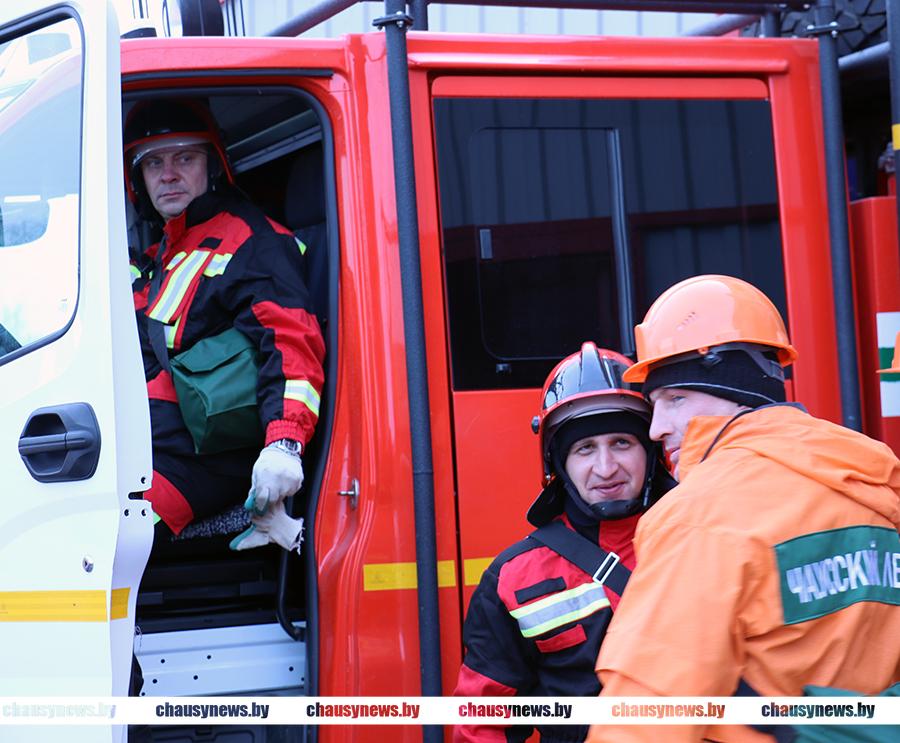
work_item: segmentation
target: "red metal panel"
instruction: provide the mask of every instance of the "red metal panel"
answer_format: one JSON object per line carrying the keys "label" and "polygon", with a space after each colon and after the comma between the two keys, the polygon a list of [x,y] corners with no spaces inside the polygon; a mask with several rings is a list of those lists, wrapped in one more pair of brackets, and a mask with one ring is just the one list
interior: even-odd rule
{"label": "red metal panel", "polygon": [[533,530],[525,519],[527,508],[540,491],[542,474],[538,439],[531,429],[531,418],[540,410],[540,389],[476,392],[456,392],[453,396],[458,487],[461,561],[464,569],[464,603],[466,607],[486,561]]}
{"label": "red metal panel", "polygon": [[[762,80],[739,78],[728,79],[712,78],[655,77],[613,78],[553,77],[553,98],[564,98],[603,97],[608,98],[651,98],[660,99],[689,97],[693,99],[763,99],[768,97],[768,88]],[[535,93],[534,78],[486,76],[476,78],[452,77],[437,77],[432,87],[433,97],[496,97],[501,89],[504,97],[533,97]]]}
{"label": "red metal panel", "polygon": [[435,479],[435,501],[438,560],[452,560],[454,567],[454,586],[440,589],[440,611],[443,688],[448,695],[454,689],[462,656],[461,621],[463,614],[460,591],[462,570],[458,553],[457,484],[454,472],[453,430],[450,391],[448,340],[446,331],[442,256],[439,225],[431,101],[429,75],[423,71],[410,71],[411,99],[423,293]]}
{"label": "red metal panel", "polygon": [[829,242],[817,50],[813,45],[797,45],[791,49],[790,74],[772,76],[769,80],[775,149],[790,336],[800,355],[793,367],[793,388],[796,399],[805,404],[812,414],[840,423],[841,419],[836,355],[834,351],[834,314]]}
{"label": "red metal panel", "polygon": [[857,289],[857,318],[864,429],[866,433],[888,443],[896,452],[900,452],[900,417],[882,417],[881,396],[881,379],[875,370],[881,367],[876,320],[877,313],[900,311],[900,253],[898,249],[896,198],[889,196],[864,199],[852,203],[850,208],[854,275]]}

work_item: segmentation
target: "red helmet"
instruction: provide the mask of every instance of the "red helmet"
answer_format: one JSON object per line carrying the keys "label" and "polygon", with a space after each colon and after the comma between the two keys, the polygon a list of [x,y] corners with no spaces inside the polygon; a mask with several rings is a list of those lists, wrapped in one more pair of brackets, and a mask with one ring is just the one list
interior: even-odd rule
{"label": "red helmet", "polygon": [[551,472],[550,451],[553,437],[563,424],[575,418],[607,412],[632,412],[650,423],[651,409],[639,390],[639,385],[629,384],[623,380],[624,371],[632,366],[632,362],[624,356],[614,351],[599,348],[591,341],[583,343],[581,350],[565,358],[555,367],[546,380],[542,393],[541,413],[532,420],[533,431],[539,435],[544,469],[545,480],[549,479]]}
{"label": "red helmet", "polygon": [[139,205],[143,200],[143,180],[138,170],[140,163],[146,156],[159,149],[196,144],[206,145],[216,157],[211,157],[208,165],[211,184],[223,175],[232,184],[233,178],[217,126],[208,108],[201,103],[184,99],[156,99],[137,102],[129,113],[123,129],[125,178],[127,192],[131,202]]}

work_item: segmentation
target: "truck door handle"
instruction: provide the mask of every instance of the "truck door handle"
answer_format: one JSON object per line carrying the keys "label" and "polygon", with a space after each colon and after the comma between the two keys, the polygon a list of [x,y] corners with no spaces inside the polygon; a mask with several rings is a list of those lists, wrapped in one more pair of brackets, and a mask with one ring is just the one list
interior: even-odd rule
{"label": "truck door handle", "polygon": [[19,439],[18,451],[32,477],[41,482],[62,482],[88,479],[95,473],[99,459],[101,438],[96,416],[88,403],[70,403],[56,406],[38,409],[31,414]]}

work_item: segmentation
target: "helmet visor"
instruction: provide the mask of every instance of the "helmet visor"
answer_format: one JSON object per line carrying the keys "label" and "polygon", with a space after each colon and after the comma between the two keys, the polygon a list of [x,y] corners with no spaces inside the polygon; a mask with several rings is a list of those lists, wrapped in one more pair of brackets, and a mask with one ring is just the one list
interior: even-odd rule
{"label": "helmet visor", "polygon": [[174,133],[169,135],[154,137],[138,143],[130,149],[131,167],[136,167],[144,159],[151,154],[163,150],[211,143],[211,137],[204,134],[182,133]]}

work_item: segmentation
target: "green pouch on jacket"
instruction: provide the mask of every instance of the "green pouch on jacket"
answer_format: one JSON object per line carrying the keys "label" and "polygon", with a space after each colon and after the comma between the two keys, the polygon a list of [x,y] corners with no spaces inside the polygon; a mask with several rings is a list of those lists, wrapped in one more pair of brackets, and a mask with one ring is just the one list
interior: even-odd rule
{"label": "green pouch on jacket", "polygon": [[[854,725],[849,721],[836,724],[822,725],[817,724],[799,725],[793,726],[796,733],[795,743],[883,743],[887,741],[900,740],[900,725]],[[850,696],[858,698],[845,706],[844,717],[851,713],[857,717],[860,713],[859,705],[872,697],[864,697],[856,692],[838,688],[807,685],[804,689],[805,698],[798,700],[797,704],[816,705],[815,697],[833,697]],[[874,696],[900,696],[900,683],[894,685]],[[834,713],[834,717],[842,716]]]}
{"label": "green pouch on jacket", "polygon": [[171,372],[182,415],[194,442],[196,454],[209,454],[249,447],[261,448],[264,442],[264,433],[259,417],[257,403],[258,364],[257,349],[243,333],[232,328],[217,335],[204,339],[171,359]]}

